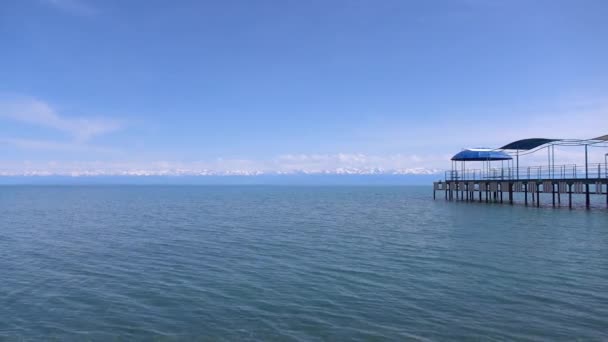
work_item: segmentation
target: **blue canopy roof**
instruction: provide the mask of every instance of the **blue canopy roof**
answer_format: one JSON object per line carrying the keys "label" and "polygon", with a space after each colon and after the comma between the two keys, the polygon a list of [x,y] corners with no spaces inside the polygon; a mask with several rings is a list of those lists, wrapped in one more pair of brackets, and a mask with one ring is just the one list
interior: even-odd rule
{"label": "blue canopy roof", "polygon": [[456,161],[493,161],[510,160],[513,158],[505,152],[486,149],[467,149],[458,153],[451,158],[451,160]]}

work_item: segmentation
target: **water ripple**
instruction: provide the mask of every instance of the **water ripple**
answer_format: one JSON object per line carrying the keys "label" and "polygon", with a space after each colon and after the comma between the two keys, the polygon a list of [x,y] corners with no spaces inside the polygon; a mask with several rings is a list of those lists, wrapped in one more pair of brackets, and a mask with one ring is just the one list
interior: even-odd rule
{"label": "water ripple", "polygon": [[293,341],[330,340],[573,340],[608,340],[608,215],[601,211],[590,212],[432,201],[427,187],[99,187],[1,187],[0,195],[0,339],[38,340],[43,339],[74,340],[270,340]]}

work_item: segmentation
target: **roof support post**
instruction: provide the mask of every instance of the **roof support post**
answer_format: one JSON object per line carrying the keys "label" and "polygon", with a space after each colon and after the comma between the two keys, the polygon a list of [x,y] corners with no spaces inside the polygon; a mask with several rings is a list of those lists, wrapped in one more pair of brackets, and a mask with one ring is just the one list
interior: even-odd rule
{"label": "roof support post", "polygon": [[551,177],[552,179],[555,178],[555,159],[554,150],[554,146],[552,143],[551,148],[551,153],[552,157],[551,164],[552,165],[551,170]]}
{"label": "roof support post", "polygon": [[606,185],[606,204],[608,208],[608,153],[606,153],[604,157],[605,157],[605,171],[607,180]]}
{"label": "roof support post", "polygon": [[585,144],[585,176],[586,182],[585,180],[586,196],[586,208],[589,209],[590,207],[590,192],[588,180],[588,146],[589,145]]}
{"label": "roof support post", "polygon": [[605,157],[605,176],[608,180],[608,153],[606,153],[604,157]]}
{"label": "roof support post", "polygon": [[519,180],[519,150],[516,150],[516,180]]}
{"label": "roof support post", "polygon": [[548,153],[548,171],[547,178],[551,179],[551,148],[549,147],[547,147]]}

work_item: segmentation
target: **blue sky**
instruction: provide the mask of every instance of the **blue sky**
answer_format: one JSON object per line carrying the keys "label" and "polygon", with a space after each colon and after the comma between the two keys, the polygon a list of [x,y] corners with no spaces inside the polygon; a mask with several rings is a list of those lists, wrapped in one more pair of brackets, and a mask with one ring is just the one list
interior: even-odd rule
{"label": "blue sky", "polygon": [[90,172],[117,173],[198,171],[248,173],[254,172],[329,171],[346,168],[411,170],[449,168],[449,156],[463,147],[498,146],[511,140],[533,136],[588,138],[608,133],[608,2],[602,0],[566,1],[498,1],[464,0],[442,1],[369,0],[301,1],[234,0],[216,1],[9,0],[0,2],[0,172],[12,174]]}

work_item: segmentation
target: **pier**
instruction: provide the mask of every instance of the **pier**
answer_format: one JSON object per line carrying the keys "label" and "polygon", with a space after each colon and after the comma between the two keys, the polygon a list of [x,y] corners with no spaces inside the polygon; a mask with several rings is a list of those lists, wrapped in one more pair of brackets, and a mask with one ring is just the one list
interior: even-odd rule
{"label": "pier", "polygon": [[[502,203],[513,204],[517,201],[525,205],[541,206],[541,194],[549,194],[551,199],[542,198],[554,207],[573,207],[573,196],[583,196],[585,208],[590,209],[593,197],[603,196],[608,209],[608,152],[603,150],[603,161],[591,163],[589,159],[589,151],[593,148],[608,148],[608,134],[597,138],[584,140],[578,139],[554,139],[536,138],[519,140],[495,149],[486,148],[464,149],[452,157],[452,169],[445,172],[444,179],[433,184],[433,198],[437,199],[439,193],[450,201],[463,201],[489,203]],[[584,156],[584,163],[555,165],[555,146],[579,147]],[[520,166],[520,160],[546,151],[546,165]],[[466,168],[473,163],[481,168]]]}

